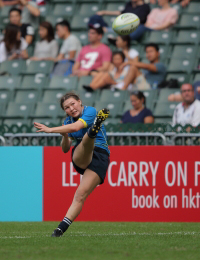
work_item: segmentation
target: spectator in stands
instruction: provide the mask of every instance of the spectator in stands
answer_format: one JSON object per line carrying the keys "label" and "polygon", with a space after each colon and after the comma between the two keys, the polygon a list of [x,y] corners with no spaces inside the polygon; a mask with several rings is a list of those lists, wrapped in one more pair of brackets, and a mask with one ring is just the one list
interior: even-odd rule
{"label": "spectator in stands", "polygon": [[145,123],[145,124],[154,122],[154,118],[152,112],[147,108],[146,107],[146,99],[144,95],[141,91],[135,91],[131,93],[130,97],[130,101],[133,107],[134,108],[125,112],[121,119],[122,123]]}
{"label": "spectator in stands", "polygon": [[182,7],[186,7],[188,4],[189,6],[189,4],[191,0],[171,0],[171,2],[169,3],[174,4],[180,2],[180,3]]}
{"label": "spectator in stands", "polygon": [[0,45],[0,63],[6,60],[21,59],[27,59],[28,57],[28,55],[26,51],[27,46],[28,46],[26,42],[21,36],[20,28],[18,26],[11,24],[10,24],[6,26],[4,38],[1,42]]}
{"label": "spectator in stands", "polygon": [[138,61],[139,59],[139,55],[138,51],[133,48],[130,47],[131,43],[131,40],[129,35],[125,35],[123,36],[118,36],[117,39],[111,38],[109,38],[109,42],[112,44],[113,44],[120,50],[122,50],[125,56],[125,61]]}
{"label": "spectator in stands", "polygon": [[98,72],[104,71],[108,71],[110,64],[112,54],[110,48],[101,42],[103,34],[103,28],[99,25],[101,24],[95,24],[93,25],[89,25],[89,29],[88,36],[90,44],[83,47],[80,53],[77,58],[73,68],[73,75],[80,76],[94,75]]}
{"label": "spectator in stands", "polygon": [[129,69],[125,68],[127,67],[122,67],[122,65],[125,60],[125,56],[123,52],[121,51],[117,51],[113,53],[112,58],[112,62],[109,67],[109,72],[100,72],[95,75],[92,81],[89,86],[83,86],[86,90],[91,91],[95,90],[100,88],[107,87],[124,90],[127,89],[131,90],[132,89],[133,75],[133,69],[131,65]]}
{"label": "spectator in stands", "polygon": [[17,8],[14,7],[10,9],[9,14],[10,23],[13,24],[14,24],[20,27],[21,35],[21,37],[25,39],[28,44],[28,45],[32,43],[34,34],[34,30],[32,26],[29,24],[21,23],[21,10]]}
{"label": "spectator in stands", "polygon": [[160,61],[160,57],[158,44],[150,43],[145,46],[146,54],[146,58],[148,59],[149,63],[130,61],[130,60],[126,62],[121,66],[133,65],[134,67],[133,75],[134,79],[134,88],[138,89],[139,90],[143,90],[153,88],[157,88],[158,84],[162,82],[165,78],[166,73],[166,69],[165,65],[161,62]]}
{"label": "spectator in stands", "polygon": [[81,44],[79,40],[75,35],[71,34],[71,30],[69,22],[65,20],[62,21],[56,24],[56,32],[58,37],[63,40],[62,46],[61,47],[60,52],[55,61],[57,61],[65,59],[71,60],[75,60],[79,53],[81,49]]}
{"label": "spectator in stands", "polygon": [[18,8],[21,9],[22,13],[21,23],[26,23],[31,24],[33,25],[38,24],[40,13],[40,11],[35,1],[19,0],[18,3]]}
{"label": "spectator in stands", "polygon": [[[178,91],[174,92],[175,93],[169,95],[168,97],[168,101],[173,102],[182,102],[183,100],[182,93],[181,95],[180,91]],[[200,81],[196,81],[193,85],[194,92],[195,96],[196,99],[200,100]],[[189,83],[186,85],[190,85]]]}
{"label": "spectator in stands", "polygon": [[196,99],[195,100],[194,90],[193,86],[190,84],[183,84],[181,87],[181,93],[183,102],[179,103],[175,109],[172,122],[173,122],[173,125],[180,124],[183,126],[184,126],[187,124],[189,124],[193,126],[198,126],[200,123],[200,101]]}
{"label": "spectator in stands", "polygon": [[58,53],[58,45],[57,41],[54,38],[54,30],[52,26],[49,22],[45,21],[43,21],[40,25],[39,29],[40,41],[36,42],[36,43],[34,51],[34,56],[30,59],[33,60],[49,60],[53,58],[56,58]]}
{"label": "spectator in stands", "polygon": [[145,4],[143,0],[132,0],[127,3],[123,11],[110,11],[106,10],[98,11],[96,15],[92,16],[89,21],[89,25],[90,24],[100,23],[103,28],[104,32],[111,31],[112,31],[112,28],[109,28],[107,24],[103,19],[102,16],[105,15],[117,16],[124,13],[133,13],[137,15],[140,19],[141,24],[144,24],[146,21],[147,17],[150,12],[150,8],[148,4]]}
{"label": "spectator in stands", "polygon": [[[19,2],[19,0],[0,0],[0,8],[2,4],[2,7],[5,6],[17,5]],[[41,0],[37,0],[35,1],[38,6],[46,4],[46,1]]]}
{"label": "spectator in stands", "polygon": [[176,10],[176,9],[170,7],[169,2],[169,0],[158,0],[158,4],[162,7],[160,8],[154,8],[150,13],[147,18],[147,20],[145,24],[140,24],[138,28],[132,33],[130,35],[131,39],[134,40],[139,40],[146,31],[157,30],[163,30],[168,29],[174,25],[177,22],[178,18],[178,14]]}

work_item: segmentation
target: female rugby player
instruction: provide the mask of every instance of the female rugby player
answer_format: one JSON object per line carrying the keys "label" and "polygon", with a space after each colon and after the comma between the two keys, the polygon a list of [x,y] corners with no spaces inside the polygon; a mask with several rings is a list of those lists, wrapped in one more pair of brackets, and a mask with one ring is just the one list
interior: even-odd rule
{"label": "female rugby player", "polygon": [[60,105],[67,115],[63,126],[50,128],[42,124],[35,122],[34,125],[39,130],[36,132],[59,133],[63,136],[61,144],[63,152],[66,153],[70,150],[71,143],[71,139],[75,139],[77,143],[72,150],[72,163],[77,172],[83,175],[82,179],[75,193],[74,198],[63,220],[54,231],[52,235],[54,237],[61,237],[81,211],[84,203],[84,202],[88,196],[98,185],[103,183],[105,178],[107,169],[109,164],[109,154],[110,154],[107,142],[106,133],[104,126],[102,123],[109,115],[109,110],[103,109],[98,112],[93,107],[83,106],[79,96],[73,93],[67,93],[60,99]]}

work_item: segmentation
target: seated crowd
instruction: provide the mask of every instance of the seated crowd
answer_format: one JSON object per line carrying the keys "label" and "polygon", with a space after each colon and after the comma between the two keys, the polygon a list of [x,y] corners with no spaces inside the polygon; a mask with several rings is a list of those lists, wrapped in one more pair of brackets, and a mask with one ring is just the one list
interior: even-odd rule
{"label": "seated crowd", "polygon": [[[167,68],[160,58],[159,46],[154,43],[150,43],[145,46],[146,60],[140,62],[140,53],[131,46],[131,40],[139,40],[146,31],[170,29],[178,20],[178,14],[176,10],[169,5],[170,0],[157,0],[160,8],[156,8],[151,11],[149,6],[148,1],[138,0],[133,0],[127,3],[123,11],[100,11],[91,17],[88,24],[88,45],[82,47],[79,39],[71,32],[70,23],[64,19],[55,25],[56,35],[54,35],[54,28],[49,22],[45,21],[41,22],[38,29],[38,41],[35,41],[33,57],[28,57],[27,49],[33,42],[35,34],[32,24],[40,14],[37,4],[41,4],[42,1],[32,2],[34,1],[18,0],[6,1],[0,0],[0,7],[7,5],[16,5],[16,7],[11,7],[9,14],[9,23],[3,32],[4,36],[0,44],[0,63],[6,60],[21,59],[29,59],[33,61],[50,60],[56,62],[51,76],[92,76],[91,84],[82,86],[88,91],[93,91],[104,88],[127,90],[131,91],[130,99],[133,109],[124,114],[121,121],[124,123],[129,122],[153,123],[154,119],[151,111],[145,107],[145,97],[141,91],[159,88],[159,84],[165,80]],[[112,30],[103,19],[102,15],[117,15],[127,12],[135,13],[139,16],[141,23],[139,27],[129,36],[119,36],[116,38],[108,38],[109,42],[114,45],[115,51],[112,52],[110,48],[102,42],[103,34]],[[178,118],[185,118],[180,112],[183,106],[183,111],[188,110],[192,103],[186,105],[184,85],[181,89],[181,94],[174,94],[168,97],[169,101],[181,101],[183,105],[178,105],[173,118],[173,122],[185,124]],[[200,84],[196,84],[195,91],[191,85],[189,90],[198,98],[200,95]],[[186,6],[190,0],[181,1],[182,6]],[[59,44],[56,38],[60,39],[62,43],[59,50]],[[196,125],[196,119],[191,121],[191,124]],[[171,3],[177,3],[179,0],[172,0]],[[150,3],[155,3],[155,0],[149,0]],[[197,105],[197,109],[200,115],[199,105]]]}

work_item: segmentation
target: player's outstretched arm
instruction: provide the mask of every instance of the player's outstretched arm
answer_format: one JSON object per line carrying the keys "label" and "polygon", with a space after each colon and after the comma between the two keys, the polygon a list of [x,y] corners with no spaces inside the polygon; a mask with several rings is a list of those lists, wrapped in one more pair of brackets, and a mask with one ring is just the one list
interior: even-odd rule
{"label": "player's outstretched arm", "polygon": [[78,120],[77,122],[67,125],[56,127],[51,127],[53,128],[48,127],[43,124],[42,124],[35,122],[34,123],[34,127],[35,127],[40,130],[36,131],[38,132],[53,133],[61,133],[59,134],[71,133],[76,132],[83,128],[84,128],[84,124],[83,122]]}

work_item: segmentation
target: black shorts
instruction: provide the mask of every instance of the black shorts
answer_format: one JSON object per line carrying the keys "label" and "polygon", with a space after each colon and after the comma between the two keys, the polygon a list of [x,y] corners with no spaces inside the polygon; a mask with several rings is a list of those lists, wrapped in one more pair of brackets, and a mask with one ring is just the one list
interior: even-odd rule
{"label": "black shorts", "polygon": [[[86,169],[87,169],[89,169],[93,171],[101,178],[101,183],[99,184],[103,184],[105,179],[108,166],[110,162],[110,158],[108,152],[104,149],[97,147],[95,147],[93,153],[92,161],[91,162],[87,167],[88,168],[84,169],[81,168],[76,165],[73,161],[73,159],[72,160],[73,165],[75,169],[79,174],[83,175]],[[73,154],[77,146],[74,146],[72,150],[72,159],[73,157]]]}

